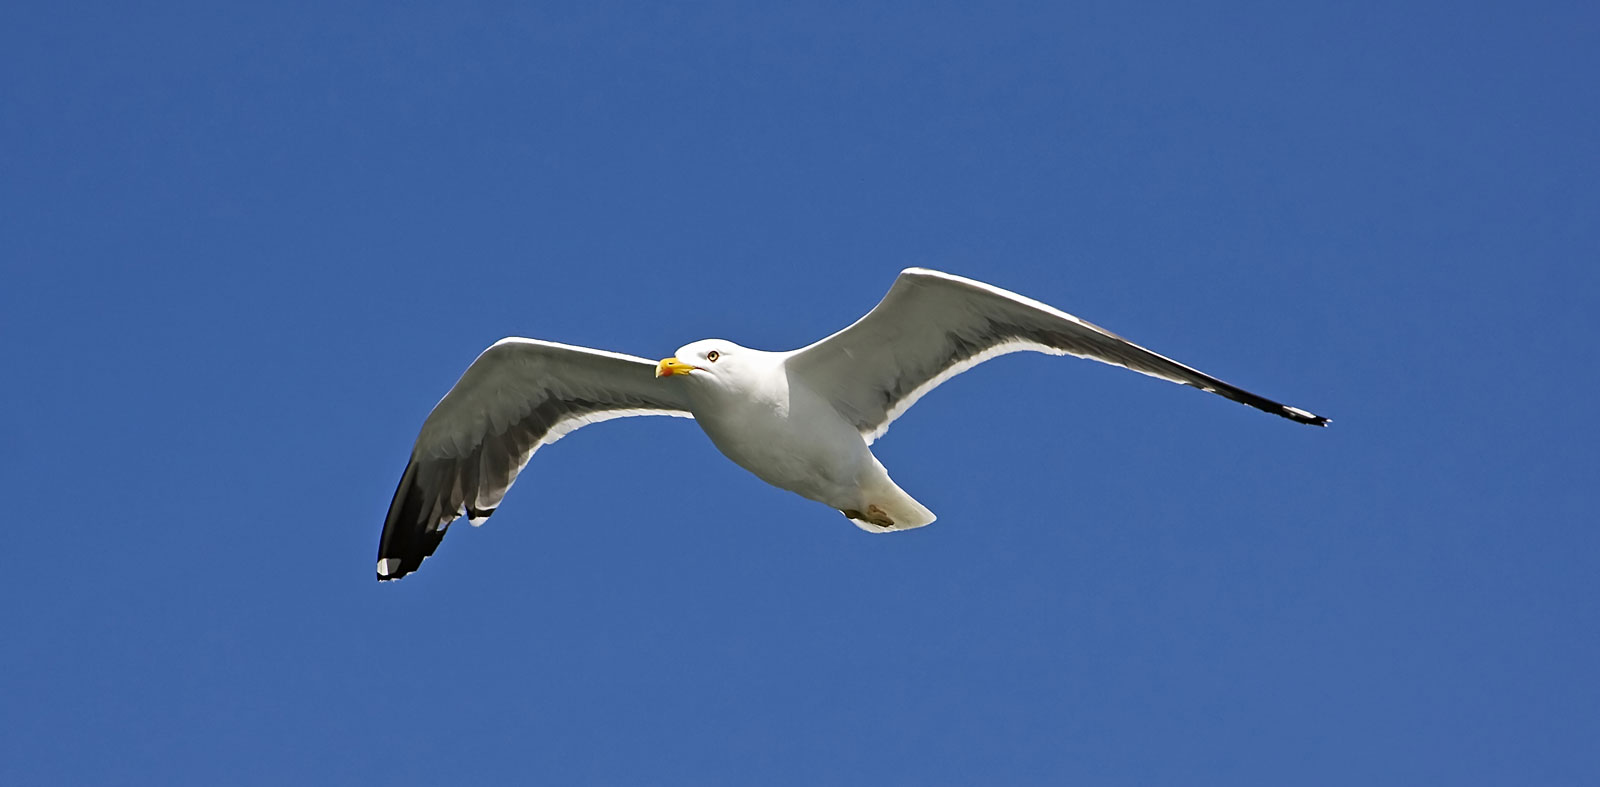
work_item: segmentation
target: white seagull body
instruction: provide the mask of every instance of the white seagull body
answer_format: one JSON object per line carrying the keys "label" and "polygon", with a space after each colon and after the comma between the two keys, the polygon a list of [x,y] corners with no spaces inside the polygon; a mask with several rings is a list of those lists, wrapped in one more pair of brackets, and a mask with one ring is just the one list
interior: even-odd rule
{"label": "white seagull body", "polygon": [[934,522],[934,514],[898,487],[870,450],[870,444],[927,391],[984,360],[1022,350],[1090,358],[1210,392],[1301,423],[1325,426],[1326,418],[1260,397],[1138,346],[1106,330],[1034,300],[977,281],[915,267],[902,272],[881,303],[854,324],[810,346],[788,352],[764,352],[715,338],[694,342],[661,361],[529,339],[507,338],[484,351],[426,419],[391,505],[379,545],[377,579],[392,580],[415,570],[437,547],[450,523],[465,514],[475,526],[492,514],[535,450],[586,424],[632,415],[693,417],[723,454],[768,483],[830,506],[870,533],[912,529]]}

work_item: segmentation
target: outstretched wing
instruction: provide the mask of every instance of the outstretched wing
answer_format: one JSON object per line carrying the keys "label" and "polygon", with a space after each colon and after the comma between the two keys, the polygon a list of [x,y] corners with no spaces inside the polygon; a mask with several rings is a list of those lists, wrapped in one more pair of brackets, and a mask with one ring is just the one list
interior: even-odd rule
{"label": "outstretched wing", "polygon": [[1143,348],[1104,329],[1042,303],[984,283],[936,271],[914,268],[903,271],[882,301],[856,323],[816,343],[796,351],[785,363],[819,393],[829,398],[843,416],[854,423],[869,443],[886,432],[890,424],[930,389],[977,364],[1000,355],[1026,350],[1094,359],[1217,394],[1261,410],[1310,425],[1325,426],[1329,419],[1261,397]]}
{"label": "outstretched wing", "polygon": [[379,581],[399,578],[415,570],[437,547],[450,523],[465,513],[475,525],[491,515],[535,450],[584,425],[621,417],[640,415],[691,417],[682,386],[658,384],[654,379],[654,363],[638,357],[529,339],[506,338],[485,349],[425,420],[390,507],[379,545],[377,572]]}

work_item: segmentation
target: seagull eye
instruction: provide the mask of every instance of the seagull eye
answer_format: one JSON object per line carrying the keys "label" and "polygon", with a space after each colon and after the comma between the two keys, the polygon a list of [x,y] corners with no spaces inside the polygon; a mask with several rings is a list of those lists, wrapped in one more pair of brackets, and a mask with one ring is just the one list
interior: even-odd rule
{"label": "seagull eye", "polygon": [[720,354],[717,350],[713,350],[707,353],[706,357],[709,362],[715,362],[720,358]]}

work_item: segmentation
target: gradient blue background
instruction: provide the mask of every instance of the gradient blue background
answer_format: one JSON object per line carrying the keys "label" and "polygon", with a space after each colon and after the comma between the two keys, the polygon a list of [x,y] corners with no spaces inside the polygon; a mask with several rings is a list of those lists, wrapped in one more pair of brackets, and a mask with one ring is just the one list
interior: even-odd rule
{"label": "gradient blue background", "polygon": [[[1600,549],[1592,509],[1600,290],[1600,18],[1591,3],[1257,3],[1201,8],[1189,3],[776,4],[369,4],[14,5],[0,28],[0,442],[9,521],[0,568],[0,783],[33,784],[551,783],[556,784],[1592,784],[1600,779]],[[829,509],[768,487],[723,459],[689,421],[640,418],[592,427],[540,453],[488,527],[456,530],[419,574],[395,584],[374,583],[375,541],[420,422],[480,349],[511,334],[659,356],[706,335],[776,350],[800,346],[850,322],[913,264],[969,275],[1049,302],[1237,384],[1335,418],[1319,431],[1107,366],[1035,355],[1004,357],[937,390],[894,426],[877,451],[900,483],[941,515],[935,526],[901,536],[865,536]]]}

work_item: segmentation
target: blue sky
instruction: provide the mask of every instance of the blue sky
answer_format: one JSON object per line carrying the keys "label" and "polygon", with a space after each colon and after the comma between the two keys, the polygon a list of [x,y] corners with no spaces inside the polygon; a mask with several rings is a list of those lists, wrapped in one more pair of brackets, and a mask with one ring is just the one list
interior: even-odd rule
{"label": "blue sky", "polygon": [[[9,784],[559,783],[564,784],[1580,784],[1599,780],[1600,547],[1584,490],[1593,486],[1600,194],[1600,18],[1589,4],[806,4],[361,5],[200,3],[16,7],[0,31],[0,388],[3,482],[13,521],[1,562],[0,781]],[[371,573],[384,513],[422,418],[483,346],[513,334],[659,357],[707,335],[774,350],[807,344],[867,311],[905,266],[947,269],[1042,299],[1243,387],[1334,418],[1320,431],[1107,366],[1034,355],[1003,357],[925,397],[876,447],[898,482],[941,516],[932,528],[878,538],[733,466],[687,420],[633,419],[591,427],[538,454],[489,526],[456,530],[418,575],[380,586]]]}

